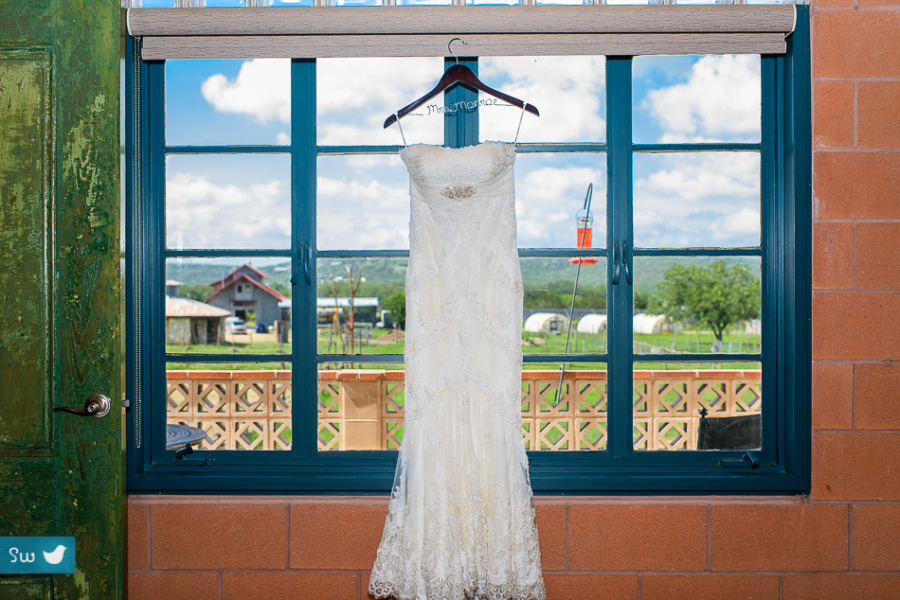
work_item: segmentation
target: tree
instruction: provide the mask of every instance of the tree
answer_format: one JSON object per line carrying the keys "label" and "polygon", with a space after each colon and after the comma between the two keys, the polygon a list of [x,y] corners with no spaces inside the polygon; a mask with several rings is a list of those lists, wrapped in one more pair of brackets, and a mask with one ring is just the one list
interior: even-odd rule
{"label": "tree", "polygon": [[638,309],[642,309],[647,310],[650,303],[650,297],[647,293],[643,293],[639,291],[635,290],[633,298],[633,304],[634,308]]}
{"label": "tree", "polygon": [[191,285],[182,284],[179,289],[179,293],[181,297],[203,302],[212,295],[214,289],[209,286],[201,284]]}
{"label": "tree", "polygon": [[391,319],[395,322],[399,324],[400,328],[405,330],[406,310],[406,298],[404,290],[399,290],[390,295],[381,302],[384,309],[389,311]]}
{"label": "tree", "polygon": [[552,292],[547,289],[536,289],[527,285],[524,289],[523,307],[528,308],[553,309],[553,308],[560,309],[567,306],[560,295]]}
{"label": "tree", "polygon": [[[360,287],[361,281],[362,263],[358,267],[356,280],[354,284],[352,265],[347,265],[349,297],[348,315],[345,321],[346,328],[350,339],[350,354],[355,354],[355,326],[354,301]],[[331,277],[333,297],[335,301],[335,307],[338,307],[338,297],[339,299],[337,283],[333,274]],[[336,308],[335,313],[335,318],[337,322],[337,332],[341,341],[343,353],[345,350],[338,311]]]}
{"label": "tree", "polygon": [[[552,282],[547,284],[523,284],[524,290],[523,306],[527,309],[569,309],[575,280],[567,281]],[[575,308],[584,309],[607,309],[606,285],[592,286],[579,282],[576,299]]]}
{"label": "tree", "polygon": [[716,261],[708,267],[673,265],[666,271],[659,301],[651,303],[669,317],[676,320],[690,320],[707,325],[711,328],[719,345],[727,327],[740,321],[757,318],[760,314],[761,294],[760,282],[745,264],[739,264],[728,269],[723,261]]}
{"label": "tree", "polygon": [[287,283],[275,281],[268,284],[271,288],[278,292],[287,298],[291,298],[293,286]]}

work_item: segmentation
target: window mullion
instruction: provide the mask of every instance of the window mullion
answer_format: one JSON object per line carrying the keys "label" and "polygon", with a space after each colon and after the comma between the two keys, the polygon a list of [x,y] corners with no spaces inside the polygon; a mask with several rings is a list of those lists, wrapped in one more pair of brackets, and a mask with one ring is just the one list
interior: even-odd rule
{"label": "window mullion", "polygon": [[[609,448],[613,457],[626,457],[632,450],[632,321],[632,288],[626,279],[622,262],[624,244],[632,248],[632,158],[631,57],[607,57],[606,67],[608,160],[607,194],[608,304],[609,308],[608,329],[608,420]],[[618,284],[613,284],[617,257],[619,262]]]}
{"label": "window mullion", "polygon": [[125,67],[126,105],[126,185],[125,190],[126,210],[123,216],[126,223],[126,243],[127,259],[125,275],[126,311],[126,325],[122,333],[126,336],[126,391],[134,406],[127,416],[128,429],[132,434],[127,461],[128,474],[143,469],[143,459],[147,454],[144,447],[145,411],[145,390],[144,375],[147,371],[144,359],[143,333],[143,320],[146,294],[142,292],[146,277],[143,269],[146,245],[144,237],[148,228],[144,225],[145,206],[145,178],[141,177],[143,169],[143,133],[144,123],[142,108],[144,99],[146,74],[139,56],[139,42],[127,35],[126,40]]}
{"label": "window mullion", "polygon": [[151,428],[149,438],[151,460],[168,461],[163,453],[167,451],[165,447],[167,411],[166,399],[165,294],[165,257],[166,239],[165,234],[166,144],[165,115],[165,62],[146,62],[147,78],[147,106],[149,113],[146,135],[148,150],[144,155],[146,159],[146,168],[142,169],[148,180],[150,208],[150,218],[147,249],[147,271],[150,275],[144,283],[144,288],[147,292],[151,327],[149,333],[149,370],[153,391],[150,395],[150,416]]}
{"label": "window mullion", "polygon": [[[291,175],[293,285],[292,296],[292,451],[294,455],[309,456],[317,453],[318,410],[316,327],[316,192],[317,162],[316,113],[316,63],[314,59],[294,59],[291,68]],[[303,268],[309,268],[310,284]]]}
{"label": "window mullion", "polygon": [[777,75],[779,58],[772,56],[761,56],[761,143],[760,160],[761,257],[763,270],[761,275],[762,365],[762,389],[767,391],[764,396],[762,415],[762,445],[760,456],[764,463],[776,460],[778,409],[776,403],[781,388],[777,384],[781,377],[775,356],[781,356],[784,350],[780,345],[777,334],[783,327],[782,316],[777,309],[779,299],[783,293],[778,287],[779,240],[781,227],[776,206],[783,202],[783,191],[778,184],[778,139],[780,119],[779,113],[783,108],[777,100],[779,83]]}
{"label": "window mullion", "polygon": [[[459,84],[444,94],[444,106],[456,110],[444,114],[445,146],[455,148],[474,145],[479,142],[478,113],[477,106],[478,92],[463,85]],[[478,58],[459,58],[459,64],[470,68],[478,76]],[[458,63],[455,58],[445,58],[444,66],[445,71]],[[476,108],[470,111],[459,107],[466,105],[461,103],[471,103],[476,102]]]}
{"label": "window mullion", "polygon": [[799,474],[805,490],[809,490],[811,469],[811,428],[808,416],[811,412],[811,379],[812,337],[809,307],[812,302],[812,222],[811,191],[812,161],[810,143],[811,133],[811,97],[809,7],[798,6],[799,16],[794,34],[787,41],[788,53],[778,61],[784,66],[778,73],[784,96],[782,103],[784,119],[780,130],[784,147],[781,164],[785,235],[783,252],[785,256],[781,274],[784,290],[778,310],[785,315],[786,326],[783,334],[787,340],[784,349],[791,360],[778,360],[791,366],[785,370],[783,400],[779,404],[779,421],[784,444],[778,448],[778,460],[783,462],[790,472]]}

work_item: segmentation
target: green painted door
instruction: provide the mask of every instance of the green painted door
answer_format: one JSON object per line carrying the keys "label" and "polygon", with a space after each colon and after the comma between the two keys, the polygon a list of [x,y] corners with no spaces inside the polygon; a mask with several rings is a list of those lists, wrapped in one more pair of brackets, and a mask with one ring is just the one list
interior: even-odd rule
{"label": "green painted door", "polygon": [[[75,573],[67,575],[0,575],[0,599],[122,598],[124,585],[124,460],[119,311],[120,270],[119,201],[119,0],[4,0],[0,2],[0,536],[72,536],[76,539]],[[97,392],[112,399],[112,409],[103,419],[52,410],[56,407],[82,408],[88,396]],[[27,567],[6,565],[2,572]]]}

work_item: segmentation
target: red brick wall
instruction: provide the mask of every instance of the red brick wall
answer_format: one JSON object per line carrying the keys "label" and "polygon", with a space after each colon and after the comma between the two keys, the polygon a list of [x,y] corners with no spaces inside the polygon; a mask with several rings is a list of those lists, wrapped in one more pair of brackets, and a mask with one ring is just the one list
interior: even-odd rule
{"label": "red brick wall", "polygon": [[[550,598],[560,600],[738,600],[897,600],[900,596],[900,362],[900,301],[900,0],[818,0],[813,7],[814,264],[813,269],[813,463],[811,497],[739,498],[536,498],[544,571]],[[212,497],[131,496],[129,503],[129,591],[131,599],[247,600],[316,599],[363,600],[388,504],[385,498]]]}

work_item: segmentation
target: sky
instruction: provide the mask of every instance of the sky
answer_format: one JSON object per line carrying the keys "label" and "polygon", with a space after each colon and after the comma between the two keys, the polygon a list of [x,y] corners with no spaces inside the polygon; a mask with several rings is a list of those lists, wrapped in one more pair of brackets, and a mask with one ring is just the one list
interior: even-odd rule
{"label": "sky", "polygon": [[[636,247],[735,247],[759,245],[759,157],[755,152],[634,154],[634,215]],[[288,153],[263,155],[171,156],[167,159],[167,244],[169,248],[290,248],[290,162]],[[638,57],[633,62],[633,142],[640,144],[695,142],[758,142],[760,138],[760,61],[758,56]],[[174,145],[251,144],[282,145],[290,144],[290,61],[265,59],[242,61],[171,61],[167,63],[167,144]],[[441,58],[321,59],[317,71],[317,136],[319,145],[402,145],[399,127],[382,128],[385,117],[432,89],[442,72]],[[317,236],[319,249],[408,249],[408,175],[397,154],[356,156],[326,156],[318,158]],[[523,115],[519,142],[605,142],[605,61],[603,57],[500,57],[481,59],[478,75],[486,84],[538,106],[542,116]],[[578,154],[520,154],[514,167],[519,247],[571,247],[575,239],[575,213],[582,208],[588,184],[593,184],[594,246],[605,241],[606,158],[604,153]],[[481,140],[513,141],[522,111],[511,106],[485,106],[480,114]],[[408,143],[442,144],[443,118],[423,108],[401,122]]]}

